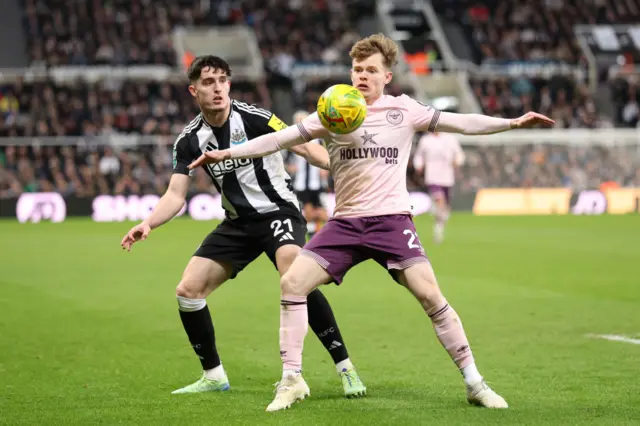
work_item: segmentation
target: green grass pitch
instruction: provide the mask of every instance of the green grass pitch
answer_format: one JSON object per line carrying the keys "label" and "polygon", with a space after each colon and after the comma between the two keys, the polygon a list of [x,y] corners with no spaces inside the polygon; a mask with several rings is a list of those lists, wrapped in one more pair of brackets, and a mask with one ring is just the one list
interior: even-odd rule
{"label": "green grass pitch", "polygon": [[219,350],[233,388],[227,393],[172,396],[170,392],[199,378],[199,365],[182,330],[173,291],[190,256],[214,224],[179,219],[152,233],[149,239],[126,254],[118,245],[131,223],[92,223],[87,220],[69,220],[60,224],[19,224],[13,221],[0,221],[0,424],[48,425],[53,424],[252,425],[485,424],[607,425],[640,423],[640,345],[585,337],[590,334],[614,334],[640,340],[640,216],[570,217],[477,217],[457,213],[452,217],[444,245],[434,246],[430,241],[431,218],[425,215],[415,220],[446,297],[461,315],[481,372],[512,408],[495,412],[466,405],[461,377],[437,341],[429,322],[417,303],[372,261],[350,271],[342,287],[328,286],[324,290],[335,311],[352,358],[369,390],[367,399],[345,400],[332,361],[312,333],[307,337],[305,349],[305,377],[311,388],[311,397],[286,412],[264,413],[280,374],[278,347],[279,295],[277,274],[265,256],[208,298],[216,328]]}

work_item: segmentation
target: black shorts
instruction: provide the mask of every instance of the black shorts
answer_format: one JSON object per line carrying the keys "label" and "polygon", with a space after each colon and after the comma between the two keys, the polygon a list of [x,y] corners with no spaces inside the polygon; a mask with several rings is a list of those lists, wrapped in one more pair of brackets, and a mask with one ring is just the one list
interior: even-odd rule
{"label": "black shorts", "polygon": [[316,208],[320,207],[324,207],[321,202],[320,195],[324,192],[321,190],[306,190],[304,191],[300,191],[296,193],[297,196],[300,202],[303,206],[307,204],[311,204]]}
{"label": "black shorts", "polygon": [[262,218],[251,220],[232,220],[226,219],[213,231],[207,236],[193,255],[196,256],[231,264],[233,269],[231,278],[235,278],[237,274],[264,252],[277,268],[275,255],[277,250],[284,245],[293,244],[302,248],[306,242],[307,224],[302,214],[275,212]]}

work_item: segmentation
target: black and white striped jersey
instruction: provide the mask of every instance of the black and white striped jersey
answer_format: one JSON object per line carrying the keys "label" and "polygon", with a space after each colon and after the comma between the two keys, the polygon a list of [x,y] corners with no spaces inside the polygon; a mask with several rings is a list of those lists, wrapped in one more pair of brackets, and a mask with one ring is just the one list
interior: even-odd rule
{"label": "black and white striped jersey", "polygon": [[[312,165],[303,157],[290,152],[288,156],[288,162],[295,166],[295,174],[293,178],[293,187],[295,192],[312,191],[318,191],[323,189],[324,185],[320,169]],[[320,139],[316,139],[309,142],[312,143],[322,145],[323,141]]]}
{"label": "black and white striped jersey", "polygon": [[[203,166],[221,195],[223,207],[229,219],[252,218],[283,210],[297,214],[300,210],[298,200],[293,191],[290,177],[285,170],[283,158],[280,151],[261,158],[247,159],[230,159],[214,165]],[[259,136],[283,129],[288,126],[271,112],[236,100],[232,100],[229,117],[222,127],[211,127],[200,113],[192,122],[187,125],[174,144],[173,153],[173,173],[190,174],[187,166],[206,151],[226,149],[233,145],[241,144]]]}

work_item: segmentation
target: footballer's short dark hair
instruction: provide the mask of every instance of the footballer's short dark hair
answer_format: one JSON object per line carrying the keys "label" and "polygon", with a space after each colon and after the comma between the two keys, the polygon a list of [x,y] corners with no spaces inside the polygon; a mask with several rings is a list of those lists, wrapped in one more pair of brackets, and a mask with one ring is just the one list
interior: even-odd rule
{"label": "footballer's short dark hair", "polygon": [[229,77],[231,77],[231,70],[229,64],[222,58],[212,55],[203,55],[195,58],[189,67],[187,75],[190,82],[196,82],[200,77],[203,68],[211,67],[214,71],[217,70],[224,72]]}

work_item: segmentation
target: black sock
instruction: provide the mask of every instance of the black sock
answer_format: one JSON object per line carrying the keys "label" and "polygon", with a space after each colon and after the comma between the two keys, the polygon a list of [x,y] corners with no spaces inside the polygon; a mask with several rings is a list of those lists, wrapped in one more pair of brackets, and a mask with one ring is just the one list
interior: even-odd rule
{"label": "black sock", "polygon": [[203,369],[208,370],[219,366],[221,363],[215,344],[215,333],[208,306],[205,306],[202,310],[187,312],[179,311],[182,322],[191,344],[200,360]]}
{"label": "black sock", "polygon": [[307,296],[308,318],[310,327],[320,340],[329,353],[335,364],[348,358],[348,353],[336,321],[329,303],[323,294],[317,288]]}

